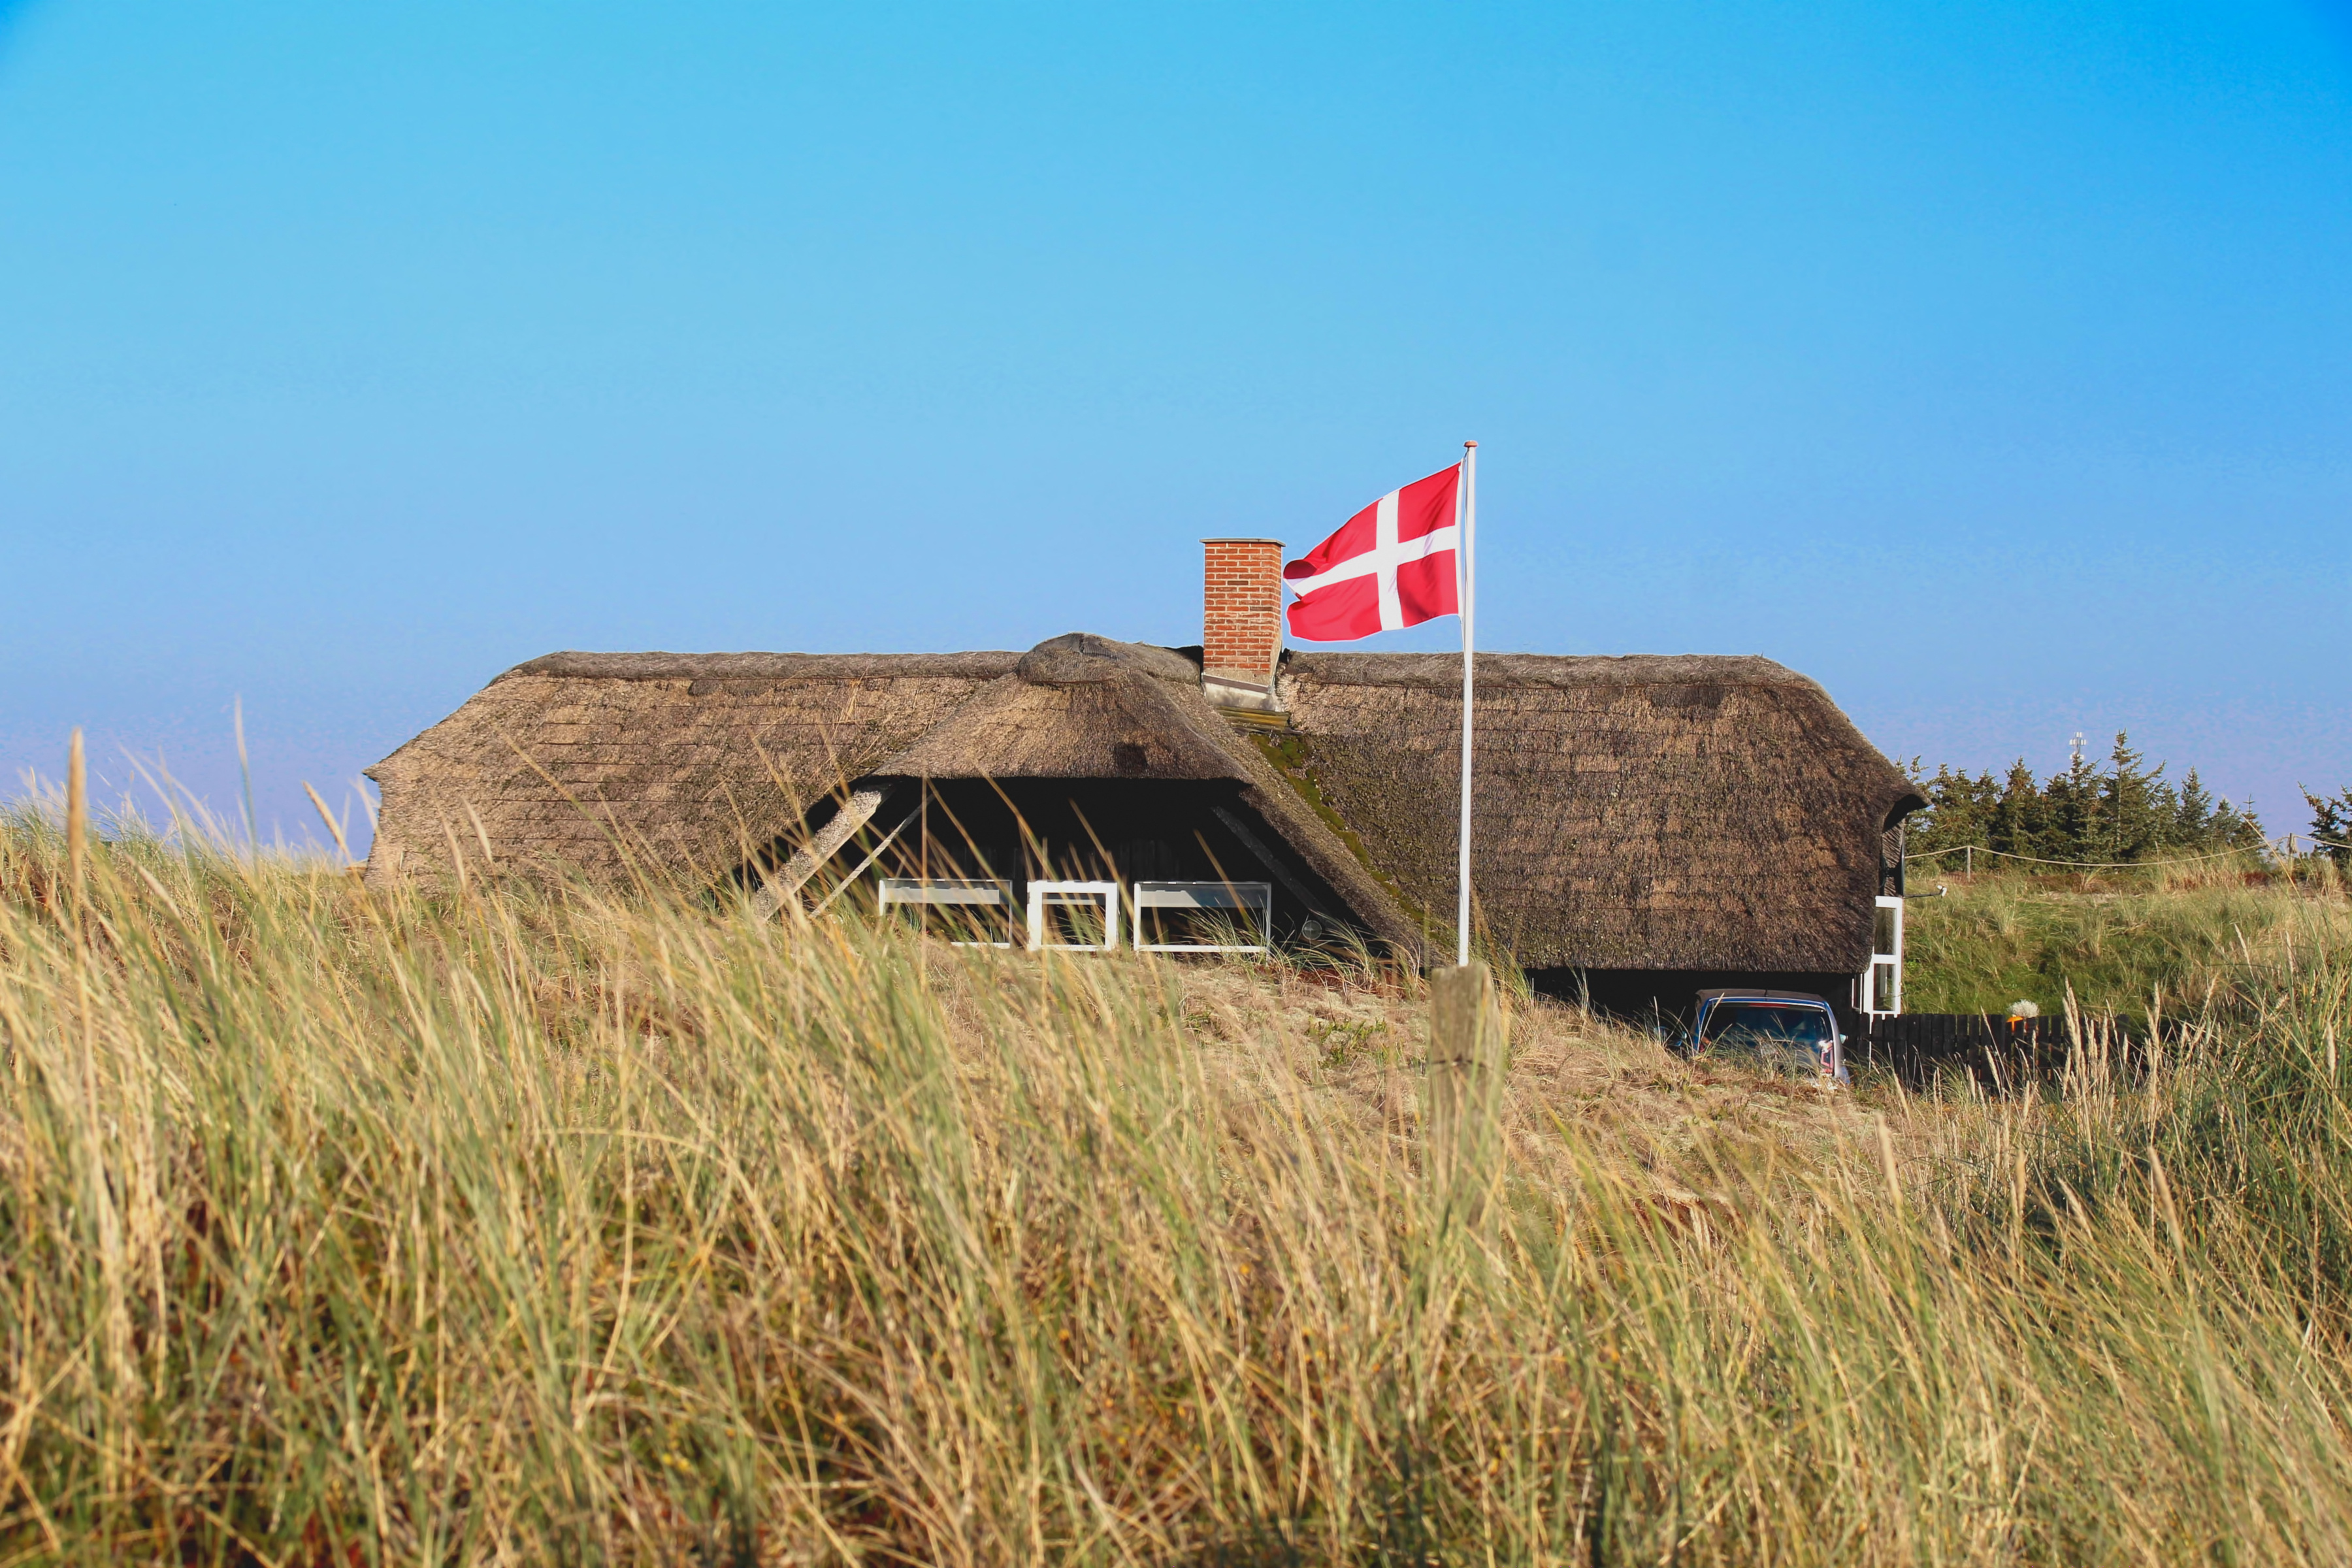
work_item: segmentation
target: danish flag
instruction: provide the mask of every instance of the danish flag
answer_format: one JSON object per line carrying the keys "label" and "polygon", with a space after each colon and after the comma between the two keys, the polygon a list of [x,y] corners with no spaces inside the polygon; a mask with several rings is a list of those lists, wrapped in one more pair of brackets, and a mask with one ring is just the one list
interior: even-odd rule
{"label": "danish flag", "polygon": [[1298,596],[1288,607],[1288,625],[1293,635],[1311,642],[1352,640],[1457,613],[1456,554],[1459,533],[1456,506],[1459,464],[1393,490],[1360,511],[1302,559],[1286,564],[1282,574]]}

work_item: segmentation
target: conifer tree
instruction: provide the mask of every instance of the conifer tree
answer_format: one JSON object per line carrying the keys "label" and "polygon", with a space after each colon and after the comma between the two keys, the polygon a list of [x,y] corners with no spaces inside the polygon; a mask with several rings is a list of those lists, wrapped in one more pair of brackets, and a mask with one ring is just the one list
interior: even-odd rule
{"label": "conifer tree", "polygon": [[2087,862],[2101,859],[2101,782],[2095,769],[2087,758],[2077,752],[2066,772],[2053,776],[2043,793],[2047,809],[2043,837],[2050,849],[2049,858]]}
{"label": "conifer tree", "polygon": [[2315,846],[2315,852],[2334,859],[2340,865],[2352,864],[2352,786],[2348,786],[2333,797],[2319,796],[2305,790],[2305,797],[2314,812],[2311,831],[2321,841]]}
{"label": "conifer tree", "polygon": [[2211,796],[2202,786],[2197,769],[2192,766],[2185,775],[2174,805],[2172,842],[2186,848],[2200,849],[2207,847],[2214,805]]}
{"label": "conifer tree", "polygon": [[[2147,765],[2144,754],[2119,731],[2104,772],[2081,756],[2044,782],[2020,758],[1998,782],[1990,771],[1975,776],[1945,765],[1928,779],[1918,758],[1905,768],[1929,804],[1907,826],[1907,841],[1915,856],[1975,846],[2032,859],[2113,865],[2227,850],[2259,851],[2268,840],[2250,802],[2244,808],[2213,795],[2192,767],[2177,788],[2164,777],[2168,764]],[[2315,833],[2348,847],[2328,852],[2352,864],[2352,787],[2333,798],[2306,795],[2315,813]]]}
{"label": "conifer tree", "polygon": [[2207,847],[2211,849],[2259,849],[2268,841],[2251,802],[2242,811],[2225,797],[2217,805],[2210,824]]}
{"label": "conifer tree", "polygon": [[2032,857],[2044,857],[2051,847],[2048,831],[2050,813],[2047,801],[2030,766],[2021,758],[2013,763],[1990,812],[1987,841],[1988,847],[2006,854]]}
{"label": "conifer tree", "polygon": [[1916,855],[1986,843],[1990,808],[1998,793],[1990,773],[1978,779],[1941,765],[1933,779],[1923,779],[1917,758],[1906,769],[1929,805],[1906,821],[1906,833],[1910,853]]}
{"label": "conifer tree", "polygon": [[2100,803],[2098,828],[2103,854],[2085,858],[2124,862],[2147,858],[2151,852],[2168,847],[2169,812],[2159,812],[2158,792],[2168,796],[2171,792],[2159,783],[2164,764],[2147,771],[2142,752],[2129,746],[2126,731],[2117,731],[2110,756],[2111,770]]}

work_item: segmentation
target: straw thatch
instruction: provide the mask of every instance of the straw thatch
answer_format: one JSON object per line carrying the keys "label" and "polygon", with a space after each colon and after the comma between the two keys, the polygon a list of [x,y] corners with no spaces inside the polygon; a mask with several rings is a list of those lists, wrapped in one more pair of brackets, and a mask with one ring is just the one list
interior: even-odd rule
{"label": "straw thatch", "polygon": [[640,860],[663,873],[719,874],[779,837],[796,834],[812,808],[924,732],[940,716],[1017,665],[1019,653],[988,652],[936,656],[554,654],[509,669],[454,713],[368,772],[382,788],[382,812],[368,873],[372,882],[405,873],[446,871],[455,858],[527,870],[567,868],[593,878],[614,879]]}
{"label": "straw thatch", "polygon": [[1202,695],[1200,665],[1174,650],[1071,633],[1038,645],[1014,668],[945,717],[918,742],[876,766],[877,775],[927,779],[1186,780],[1235,784],[1240,802],[1265,822],[1371,932],[1398,946],[1417,949],[1424,934],[1258,750],[1243,739]]}
{"label": "straw thatch", "polygon": [[[1867,963],[1874,897],[1888,885],[1887,827],[1922,802],[1908,780],[1872,747],[1817,684],[1766,658],[1748,657],[1565,658],[1489,654],[1478,658],[1473,888],[1495,940],[1529,967],[1855,973]],[[1307,653],[1287,657],[1280,686],[1299,737],[1292,743],[1303,772],[1360,839],[1366,854],[1426,909],[1448,909],[1454,895],[1461,662],[1456,656]]]}
{"label": "straw thatch", "polygon": [[[1290,654],[1281,670],[1288,732],[1237,729],[1202,697],[1197,655],[1073,633],[1018,656],[556,655],[518,668],[375,769],[384,803],[370,877],[447,870],[454,859],[615,877],[638,857],[714,879],[805,837],[852,782],[903,779],[1193,782],[1227,822],[1236,801],[1375,935],[1414,950],[1452,923],[1460,664],[1446,656]],[[1490,934],[1530,967],[1853,973],[1867,962],[1872,899],[1890,877],[1885,830],[1919,799],[1812,681],[1755,658],[1571,658],[1501,655],[1479,658],[1476,887]]]}

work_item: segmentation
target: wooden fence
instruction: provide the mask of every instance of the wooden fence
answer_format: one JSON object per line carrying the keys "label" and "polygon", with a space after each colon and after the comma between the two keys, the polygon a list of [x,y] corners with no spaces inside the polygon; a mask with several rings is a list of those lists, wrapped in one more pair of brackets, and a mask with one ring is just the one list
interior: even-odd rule
{"label": "wooden fence", "polygon": [[2135,1072],[2147,1058],[2147,1027],[2135,1020],[2086,1020],[2087,1040],[2078,1039],[2063,1016],[2011,1021],[1999,1015],[1906,1014],[1875,1020],[1867,1033],[1848,1040],[1845,1056],[1850,1072],[1874,1068],[1889,1070],[1908,1087],[1924,1088],[1941,1074],[1965,1073],[1990,1093],[2011,1092],[2027,1082],[2056,1082],[2078,1058],[2103,1074]]}

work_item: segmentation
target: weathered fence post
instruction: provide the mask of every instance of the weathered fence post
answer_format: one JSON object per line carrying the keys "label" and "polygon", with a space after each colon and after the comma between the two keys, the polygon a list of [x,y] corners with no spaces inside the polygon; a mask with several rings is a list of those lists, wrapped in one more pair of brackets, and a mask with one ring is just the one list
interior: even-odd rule
{"label": "weathered fence post", "polygon": [[88,818],[85,750],[82,731],[77,727],[70,734],[68,759],[66,832],[68,895],[63,906],[68,910],[78,934],[81,930],[86,874]]}
{"label": "weathered fence post", "polygon": [[1475,963],[1434,970],[1431,974],[1432,1020],[1426,1081],[1429,1175],[1433,1190],[1451,1198],[1484,1193],[1489,1160],[1496,1144],[1506,1055],[1506,1029],[1488,970]]}

